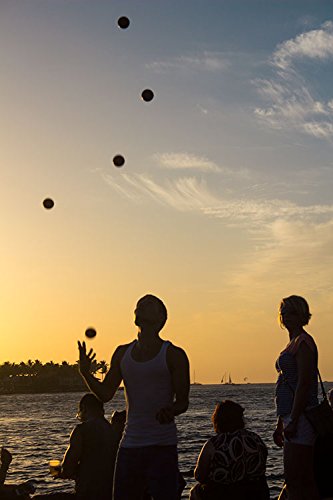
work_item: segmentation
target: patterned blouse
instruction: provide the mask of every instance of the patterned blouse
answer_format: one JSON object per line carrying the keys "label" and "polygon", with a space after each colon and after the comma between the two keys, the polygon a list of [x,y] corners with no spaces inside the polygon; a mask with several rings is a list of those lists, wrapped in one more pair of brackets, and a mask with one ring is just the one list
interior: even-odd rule
{"label": "patterned blouse", "polygon": [[259,436],[255,433],[246,429],[242,429],[231,433],[220,433],[210,439],[215,449],[215,451],[210,465],[209,480],[220,484],[230,484],[247,479],[257,479],[265,474],[267,454],[267,450],[266,446]]}

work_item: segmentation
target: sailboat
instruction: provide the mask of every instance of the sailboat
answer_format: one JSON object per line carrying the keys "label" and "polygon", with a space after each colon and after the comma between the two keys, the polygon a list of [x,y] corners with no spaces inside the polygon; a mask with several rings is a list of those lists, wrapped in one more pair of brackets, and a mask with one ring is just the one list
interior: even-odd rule
{"label": "sailboat", "polygon": [[235,385],[232,381],[230,372],[227,378],[227,374],[226,371],[222,377],[221,382],[221,384],[226,385]]}
{"label": "sailboat", "polygon": [[202,385],[202,384],[195,381],[195,369],[193,372],[193,382],[189,385]]}

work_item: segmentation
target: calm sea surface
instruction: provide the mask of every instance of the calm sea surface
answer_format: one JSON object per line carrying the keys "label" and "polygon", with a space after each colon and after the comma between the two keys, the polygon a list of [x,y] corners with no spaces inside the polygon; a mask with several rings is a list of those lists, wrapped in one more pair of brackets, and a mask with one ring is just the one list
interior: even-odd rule
{"label": "calm sea surface", "polygon": [[[53,480],[49,474],[48,463],[50,459],[61,459],[67,447],[70,432],[77,423],[75,417],[79,400],[83,394],[77,393],[69,394],[7,395],[0,396],[0,446],[5,446],[13,453],[13,459],[8,476],[8,483],[24,481],[30,479],[36,480],[38,493],[45,493],[53,491],[72,491],[73,481]],[[199,385],[191,386],[190,408],[187,413],[177,418],[177,423],[179,434],[179,460],[180,470],[185,473],[194,468],[198,454],[203,444],[213,433],[210,418],[216,402],[222,399],[232,399],[242,405],[245,409],[247,427],[260,435],[268,447],[267,475],[272,499],[276,497],[283,482],[282,453],[273,443],[271,438],[276,418],[273,399],[274,395],[274,384],[269,384],[226,385]],[[113,401],[105,405],[106,417],[110,416],[113,410],[124,408],[124,393],[119,391]],[[195,483],[191,477],[186,477],[187,487],[184,493],[184,498],[188,498],[188,490]],[[327,383],[327,389],[333,386]]]}

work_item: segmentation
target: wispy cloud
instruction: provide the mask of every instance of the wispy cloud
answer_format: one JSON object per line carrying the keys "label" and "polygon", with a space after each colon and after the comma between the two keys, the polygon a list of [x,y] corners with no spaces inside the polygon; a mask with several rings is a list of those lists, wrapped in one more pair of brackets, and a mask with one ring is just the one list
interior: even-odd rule
{"label": "wispy cloud", "polygon": [[193,172],[198,171],[205,173],[210,173],[208,172],[219,174],[226,176],[247,179],[249,178],[249,171],[245,168],[232,168],[225,165],[218,164],[207,157],[186,152],[179,152],[177,153],[155,153],[152,158],[156,162],[165,169],[171,170],[192,170]]}
{"label": "wispy cloud", "polygon": [[329,122],[319,122],[311,121],[309,122],[304,124],[303,127],[305,132],[318,138],[326,139],[329,138],[333,138],[333,123]]}
{"label": "wispy cloud", "polygon": [[269,79],[258,79],[254,82],[262,98],[270,104],[255,109],[255,115],[273,128],[292,128],[314,137],[329,140],[333,139],[333,112],[332,99],[325,101],[315,98],[305,75],[302,75],[296,63],[305,59],[310,59],[313,64],[319,61],[326,61],[333,56],[333,23],[329,20],[321,28],[304,33],[279,45],[277,49],[273,54],[271,60],[274,75]]}
{"label": "wispy cloud", "polygon": [[146,64],[147,69],[150,69],[157,72],[164,72],[170,70],[181,70],[188,69],[196,71],[202,71],[215,72],[227,69],[230,64],[224,54],[217,52],[204,51],[204,52],[196,54],[179,56],[162,61],[154,61]]}
{"label": "wispy cloud", "polygon": [[204,107],[199,104],[197,104],[197,107],[202,114],[207,115],[209,113],[208,109]]}
{"label": "wispy cloud", "polygon": [[161,183],[144,174],[139,174],[115,176],[108,174],[103,177],[109,185],[123,195],[134,202],[147,203],[149,199],[178,211],[192,211],[208,216],[224,219],[232,225],[244,223],[247,227],[258,230],[263,223],[269,223],[278,219],[290,220],[295,218],[299,220],[309,220],[333,215],[333,205],[319,205],[301,206],[286,200],[275,199],[271,200],[243,199],[230,199],[219,197],[210,190],[205,180],[194,177],[183,177],[176,179],[168,179]]}
{"label": "wispy cloud", "polygon": [[[333,217],[319,224],[308,220],[293,220],[277,219],[270,224],[266,226],[263,244],[258,246],[250,259],[231,278],[232,284],[245,293],[251,288],[254,293],[259,291],[266,293],[268,283],[274,283],[274,289],[277,296],[281,293],[281,297],[292,293],[317,295],[323,293],[333,292],[333,256],[330,250],[333,245]],[[286,283],[289,283],[292,275],[292,289],[286,291]]]}
{"label": "wispy cloud", "polygon": [[320,29],[309,31],[298,36],[279,45],[273,56],[273,63],[278,67],[285,70],[292,65],[295,59],[303,58],[307,58],[319,60],[326,60],[333,57],[333,24],[331,21],[327,21]]}
{"label": "wispy cloud", "polygon": [[167,168],[172,169],[191,169],[209,172],[217,172],[221,170],[218,165],[205,157],[187,153],[156,153],[153,158],[161,165]]}
{"label": "wispy cloud", "polygon": [[167,180],[162,184],[157,182],[151,177],[145,174],[132,174],[134,175],[123,174],[116,178],[108,174],[104,176],[105,181],[113,188],[134,202],[140,202],[144,203],[151,199],[160,204],[169,206],[174,209],[181,211],[201,211],[203,208],[215,205],[217,201],[215,197],[210,193],[204,180],[199,181],[194,177],[188,177],[180,178],[175,181]]}

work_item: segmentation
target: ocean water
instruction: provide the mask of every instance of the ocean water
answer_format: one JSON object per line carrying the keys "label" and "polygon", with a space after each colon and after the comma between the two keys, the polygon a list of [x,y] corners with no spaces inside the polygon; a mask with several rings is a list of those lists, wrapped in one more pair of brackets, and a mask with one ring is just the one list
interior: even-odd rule
{"label": "ocean water", "polygon": [[[0,396],[0,446],[5,446],[13,453],[13,459],[7,478],[7,483],[14,483],[32,479],[36,481],[38,494],[59,491],[71,491],[74,483],[69,480],[54,480],[49,474],[48,463],[50,459],[61,459],[68,445],[70,432],[77,423],[75,417],[79,401],[83,394],[79,393],[61,394],[7,395]],[[188,474],[194,467],[202,445],[214,433],[210,419],[216,402],[225,399],[231,399],[242,405],[245,409],[246,426],[260,435],[268,447],[267,476],[272,498],[276,498],[283,483],[282,451],[273,444],[272,435],[276,419],[274,405],[274,384],[248,384],[244,385],[191,385],[190,407],[186,414],[179,416],[177,420],[179,435],[179,469],[186,474],[187,485],[182,498],[188,498],[188,492],[194,481]],[[105,404],[106,417],[110,416],[114,409],[123,409],[125,404],[123,391],[119,391],[112,402]]]}

